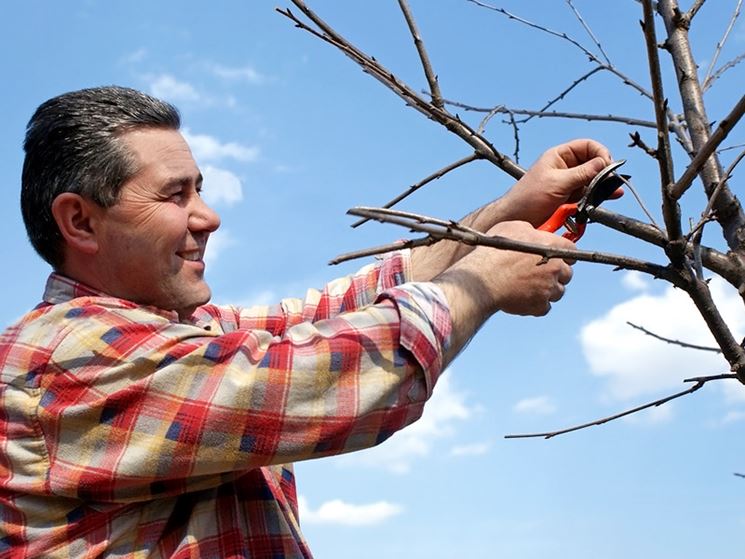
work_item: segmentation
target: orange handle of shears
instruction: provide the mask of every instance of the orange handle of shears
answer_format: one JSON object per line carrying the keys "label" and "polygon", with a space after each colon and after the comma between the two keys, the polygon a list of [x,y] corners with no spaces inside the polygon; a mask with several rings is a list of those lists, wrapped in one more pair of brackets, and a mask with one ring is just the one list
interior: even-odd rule
{"label": "orange handle of shears", "polygon": [[[553,232],[566,225],[567,221],[577,213],[577,203],[568,203],[560,205],[545,223],[538,227],[538,230]],[[568,226],[566,232],[561,236],[575,242],[581,238],[584,233],[585,227],[585,223],[575,223],[571,230]]]}
{"label": "orange handle of shears", "polygon": [[555,232],[565,224],[566,220],[576,214],[577,210],[577,204],[575,203],[561,204],[545,223],[538,227],[538,230],[550,232]]}

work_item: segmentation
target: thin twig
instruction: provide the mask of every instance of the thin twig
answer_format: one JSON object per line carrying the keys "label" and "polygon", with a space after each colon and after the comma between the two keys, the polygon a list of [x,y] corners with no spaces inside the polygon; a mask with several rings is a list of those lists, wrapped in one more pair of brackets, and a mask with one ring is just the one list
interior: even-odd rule
{"label": "thin twig", "polygon": [[360,50],[339,34],[322,19],[306,6],[302,0],[290,0],[318,29],[312,27],[301,20],[288,9],[277,9],[278,12],[294,22],[297,27],[330,44],[354,61],[367,73],[379,81],[413,108],[434,121],[444,126],[467,143],[484,158],[488,160],[514,178],[520,179],[526,171],[505,155],[501,153],[485,138],[475,132],[472,128],[455,116],[420,97],[413,89],[399,79],[376,60]]}
{"label": "thin twig", "polygon": [[[665,43],[675,67],[678,87],[683,104],[683,109],[693,147],[693,158],[698,156],[711,138],[711,122],[707,114],[700,83],[698,79],[698,67],[691,48],[688,31],[680,20],[680,11],[677,0],[658,0],[658,12],[664,21],[668,37]],[[745,260],[745,213],[737,198],[726,186],[717,199],[716,211],[723,235],[728,245],[739,258]],[[715,187],[721,180],[722,168],[717,156],[714,154],[703,162],[699,172],[706,194],[710,196]]]}
{"label": "thin twig", "polygon": [[513,130],[513,134],[515,145],[513,156],[515,161],[519,163],[520,138],[519,131],[519,127],[516,121],[514,113],[510,112],[509,115],[509,122]]}
{"label": "thin twig", "polygon": [[[653,8],[651,0],[642,0],[644,18],[642,22],[654,99],[654,106],[658,135],[658,142],[656,150],[661,182],[663,215],[669,240],[673,242],[679,241],[682,237],[682,232],[680,218],[680,209],[676,199],[669,195],[669,189],[674,179],[673,162],[669,136],[667,112],[667,102],[664,96],[662,78],[658,50]],[[673,249],[669,255],[674,265],[680,266],[683,258],[682,248],[677,252]],[[674,244],[670,247],[680,246]]]}
{"label": "thin twig", "polygon": [[575,80],[557,96],[550,100],[542,107],[540,109],[521,121],[521,123],[527,122],[537,116],[541,116],[549,108],[559,101],[563,99],[575,88],[581,83],[596,73],[607,69],[601,66],[596,66],[596,67],[587,72]]}
{"label": "thin twig", "polygon": [[607,54],[604,50],[601,44],[585,21],[577,9],[576,9],[571,0],[566,0],[566,2],[582,26],[588,34],[592,40],[598,48],[601,53],[609,66],[613,65],[612,64]]}
{"label": "thin twig", "polygon": [[438,82],[437,76],[432,68],[431,63],[411,10],[406,0],[399,0],[399,4],[408,26],[420,58],[425,76],[430,87],[430,94],[434,107],[443,108],[443,101]]}
{"label": "thin twig", "polygon": [[[729,23],[722,37],[716,46],[714,54],[705,75],[703,82],[703,89],[706,90],[707,86],[707,82],[709,82],[714,67],[718,59],[732,29],[739,15],[742,3],[742,0],[738,0],[737,4],[730,19]],[[693,11],[693,6],[689,12]]]}
{"label": "thin twig", "polygon": [[729,180],[733,173],[735,168],[745,157],[745,149],[737,156],[724,172],[725,181]]}
{"label": "thin twig", "polygon": [[[356,207],[348,210],[348,214],[367,218],[408,228],[410,230],[427,234],[438,240],[445,239],[461,242],[471,246],[484,246],[539,255],[545,258],[558,258],[611,265],[619,269],[636,270],[665,280],[681,288],[687,287],[684,280],[676,271],[666,266],[629,257],[606,253],[590,251],[561,249],[533,243],[528,243],[499,236],[489,236],[451,220],[443,220],[423,215],[381,208]],[[357,252],[337,256],[333,262],[338,263],[357,257]],[[377,254],[395,249],[396,243],[378,248]],[[374,254],[368,249],[365,255]]]}
{"label": "thin twig", "polygon": [[510,435],[504,437],[508,439],[527,438],[542,438],[549,439],[556,436],[590,427],[600,425],[644,410],[650,408],[659,406],[673,400],[692,393],[700,389],[707,381],[737,378],[735,374],[727,374],[708,377],[699,377],[696,379],[687,379],[683,382],[697,382],[692,387],[669,396],[636,407],[614,415],[579,425],[553,431],[538,433]]}
{"label": "thin twig", "polygon": [[415,239],[401,240],[388,244],[347,253],[339,256],[329,261],[328,265],[337,265],[346,261],[388,253],[394,251],[405,249],[411,249],[423,246],[430,246],[442,240],[429,236]]}
{"label": "thin twig", "polygon": [[[668,242],[666,235],[656,227],[644,222],[618,214],[601,207],[587,209],[592,221],[632,237],[637,238],[653,245],[664,248]],[[745,267],[740,259],[731,252],[726,254],[711,248],[701,246],[702,261],[706,268],[718,274],[735,288],[745,301]],[[689,245],[686,250],[692,253],[693,247]]]}
{"label": "thin twig", "polygon": [[632,142],[627,147],[638,147],[642,149],[646,154],[655,159],[657,159],[657,150],[652,148],[647,145],[641,137],[640,133],[637,131],[628,135],[631,137]]}
{"label": "thin twig", "polygon": [[[697,233],[697,231],[702,231],[705,224],[713,220],[713,208],[719,195],[725,186],[736,166],[745,155],[745,151],[743,151],[732,163],[725,171],[723,175],[723,179],[717,186],[708,200],[705,208],[701,214],[701,220],[697,225],[693,227],[690,236]],[[698,232],[699,237],[702,235]]]}
{"label": "thin twig", "polygon": [[741,144],[737,144],[723,148],[717,150],[718,154],[735,149],[741,148],[745,147],[745,143]]}
{"label": "thin twig", "polygon": [[680,347],[713,352],[721,354],[721,349],[719,348],[708,346],[703,346],[675,340],[661,336],[652,332],[641,326],[628,321],[626,323],[633,328],[634,328],[653,338],[660,340],[672,345],[680,346]]}
{"label": "thin twig", "polygon": [[706,0],[696,0],[689,10],[682,16],[686,21],[689,26],[692,20],[703,5]]}
{"label": "thin twig", "polygon": [[[577,41],[565,33],[556,31],[535,23],[513,14],[502,8],[497,7],[478,0],[466,0],[476,5],[497,12],[511,19],[530,27],[567,41],[588,57],[593,63],[617,76],[624,84],[630,87],[651,100],[653,99],[653,95],[638,83],[612,65],[607,64],[601,60],[593,53]],[[679,142],[690,155],[693,149],[689,138],[685,131],[685,126],[683,126],[672,111],[669,111],[668,116],[670,123],[670,128],[674,131]]]}
{"label": "thin twig", "polygon": [[707,79],[702,86],[703,90],[706,91],[713,85],[714,81],[718,79],[727,71],[738,64],[743,60],[745,60],[745,53],[741,53],[741,54],[726,63],[716,71]]}
{"label": "thin twig", "polygon": [[[683,174],[675,184],[670,189],[670,195],[674,198],[678,200],[690,186],[692,182],[702,169],[710,157],[745,113],[745,96],[743,94],[728,115],[721,120],[716,130],[711,134],[706,142],[700,149]],[[721,182],[717,180],[717,185]]]}
{"label": "thin twig", "polygon": [[661,229],[648,209],[644,203],[643,200],[635,188],[626,176],[620,175],[619,176],[625,185],[626,185],[649,220],[651,224],[659,230]]}
{"label": "thin twig", "polygon": [[[410,186],[406,191],[400,194],[385,204],[382,208],[390,208],[406,198],[430,182],[439,179],[446,174],[458,168],[481,158],[477,152],[472,154],[452,163],[437,171],[431,174],[427,177],[419,182]],[[361,219],[354,223],[351,227],[357,227],[367,222],[369,219]]]}
{"label": "thin twig", "polygon": [[[656,128],[656,124],[651,121],[616,115],[609,114],[605,115],[599,114],[550,111],[510,108],[503,105],[499,105],[495,107],[480,107],[448,99],[443,100],[447,105],[463,109],[472,112],[492,113],[496,114],[501,113],[507,114],[511,113],[519,115],[527,115],[531,118],[535,117],[542,118],[556,118],[575,119],[591,121],[617,122],[634,126],[649,128]],[[525,119],[519,122],[526,122],[530,119]]]}

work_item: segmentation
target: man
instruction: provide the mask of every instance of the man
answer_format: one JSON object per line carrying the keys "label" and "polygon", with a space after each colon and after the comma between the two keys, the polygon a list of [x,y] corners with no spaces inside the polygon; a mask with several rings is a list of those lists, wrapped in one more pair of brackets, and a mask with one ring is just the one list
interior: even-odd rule
{"label": "man", "polygon": [[[541,265],[537,256],[447,242],[392,254],[352,276],[331,282],[323,291],[310,291],[305,300],[288,299],[273,307],[235,308],[210,305],[203,256],[209,235],[219,227],[219,217],[199,198],[202,177],[179,130],[179,114],[169,105],[129,88],[105,87],[66,93],[41,105],[28,123],[22,184],[22,210],[29,238],[38,253],[54,267],[41,304],[0,336],[0,557],[152,557],[156,558],[311,557],[299,529],[292,462],[371,447],[418,418],[441,372],[495,311],[543,316],[561,296],[573,273],[568,263],[555,259]],[[462,222],[489,234],[571,249],[572,242],[534,228],[611,161],[607,149],[591,140],[577,140],[548,151],[505,196],[471,214]]]}

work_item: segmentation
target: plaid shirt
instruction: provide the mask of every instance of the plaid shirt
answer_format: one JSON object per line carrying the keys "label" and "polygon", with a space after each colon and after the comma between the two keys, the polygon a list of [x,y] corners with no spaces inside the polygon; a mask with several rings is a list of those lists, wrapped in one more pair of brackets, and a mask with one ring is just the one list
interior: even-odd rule
{"label": "plaid shirt", "polygon": [[185,324],[172,313],[104,295],[56,274],[50,275],[43,303],[0,336],[0,557],[277,558],[311,557],[299,528],[292,462],[371,447],[418,418],[440,372],[443,352],[452,325],[442,293],[430,283],[406,283],[408,257],[398,252],[356,274],[331,283],[322,291],[309,291],[305,300],[288,299],[275,306],[244,308],[205,305]]}

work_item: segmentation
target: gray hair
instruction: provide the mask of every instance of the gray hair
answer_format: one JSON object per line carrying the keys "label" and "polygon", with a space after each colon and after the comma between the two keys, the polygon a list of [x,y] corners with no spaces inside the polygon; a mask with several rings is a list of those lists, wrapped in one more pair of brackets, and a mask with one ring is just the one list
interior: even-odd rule
{"label": "gray hair", "polygon": [[51,212],[53,200],[60,194],[66,192],[76,193],[93,201],[103,207],[109,207],[117,203],[122,185],[137,171],[136,162],[121,140],[121,136],[130,130],[150,127],[180,129],[180,117],[177,109],[169,104],[133,89],[114,86],[107,86],[69,92],[50,99],[39,106],[28,123],[24,143],[25,157],[22,176],[21,208],[29,240],[38,254],[55,268],[59,268],[64,261],[63,238]]}

